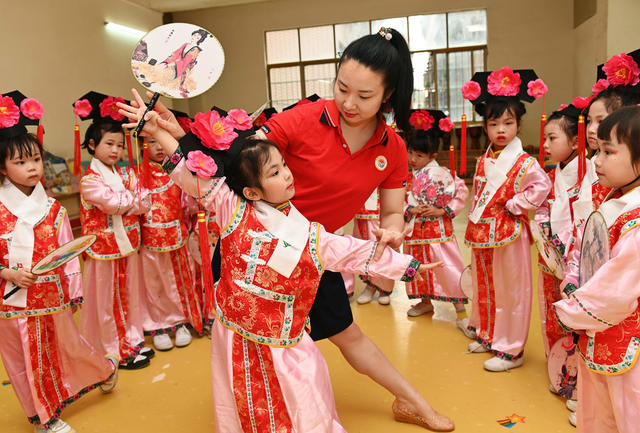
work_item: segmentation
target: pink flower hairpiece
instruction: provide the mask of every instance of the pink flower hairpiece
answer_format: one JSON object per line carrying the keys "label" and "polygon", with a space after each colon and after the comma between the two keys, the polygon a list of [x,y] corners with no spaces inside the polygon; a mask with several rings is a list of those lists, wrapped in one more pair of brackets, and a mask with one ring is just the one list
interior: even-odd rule
{"label": "pink flower hairpiece", "polygon": [[440,130],[444,132],[449,132],[454,128],[454,124],[452,120],[448,117],[443,117],[445,118],[440,119],[438,125]]}
{"label": "pink flower hairpiece", "polygon": [[33,120],[37,120],[41,119],[44,111],[42,104],[34,98],[26,98],[21,101],[20,108],[23,115],[28,118]]}
{"label": "pink flower hairpiece", "polygon": [[388,41],[390,41],[392,38],[392,34],[389,28],[381,27],[378,33],[379,35],[383,37]]}
{"label": "pink flower hairpiece", "polygon": [[491,95],[498,96],[517,96],[520,90],[521,79],[520,78],[520,74],[515,72],[510,67],[506,66],[499,70],[491,72],[487,80],[488,84],[488,91]]}
{"label": "pink flower hairpiece", "polygon": [[20,116],[20,110],[16,105],[12,98],[7,96],[3,97],[0,94],[0,128],[7,128],[11,127],[15,125],[19,122]]}
{"label": "pink flower hairpiece", "polygon": [[73,110],[75,114],[82,118],[86,118],[91,113],[92,109],[91,103],[86,99],[80,99],[74,103],[74,107]]}
{"label": "pink flower hairpiece", "polygon": [[603,91],[607,89],[610,85],[609,81],[605,79],[600,79],[593,85],[592,89],[592,93],[595,97],[596,96]]}
{"label": "pink flower hairpiece", "polygon": [[473,81],[469,81],[464,83],[462,87],[463,98],[472,101],[476,99],[480,96],[481,92],[481,88],[478,82]]}
{"label": "pink flower hairpiece", "polygon": [[124,98],[118,97],[108,96],[99,104],[100,112],[101,117],[109,117],[114,120],[119,122],[123,120],[125,116],[119,113],[119,107],[115,104],[119,102],[124,104],[125,102]]}
{"label": "pink flower hairpiece", "polygon": [[560,111],[563,110],[569,106],[568,104],[562,104],[558,107],[560,108],[556,111]]}
{"label": "pink flower hairpiece", "polygon": [[545,95],[548,91],[548,87],[542,79],[537,79],[527,83],[527,94],[537,99]]}
{"label": "pink flower hairpiece", "polygon": [[587,98],[578,96],[573,99],[572,104],[577,108],[581,110],[582,110],[588,107],[593,98],[593,96],[585,97]]}
{"label": "pink flower hairpiece", "polygon": [[239,109],[231,109],[228,113],[226,118],[232,124],[234,129],[243,130],[247,130],[253,128],[252,122],[250,117],[245,110]]}
{"label": "pink flower hairpiece", "polygon": [[640,82],[640,69],[634,59],[630,56],[624,53],[614,56],[604,64],[603,69],[610,84],[614,86],[627,85],[634,86]]}
{"label": "pink flower hairpiece", "polygon": [[196,150],[196,151],[189,152],[188,157],[186,163],[187,168],[191,171],[196,173],[199,176],[205,178],[213,177],[216,173],[218,169],[216,162],[209,156],[200,151]]}
{"label": "pink flower hairpiece", "polygon": [[417,110],[412,113],[410,117],[409,122],[411,126],[418,130],[422,130],[426,131],[430,129],[435,121],[434,117],[426,110]]}
{"label": "pink flower hairpiece", "polygon": [[197,113],[191,126],[191,130],[202,142],[203,146],[216,150],[227,150],[233,141],[238,135],[234,132],[233,125],[230,121],[223,117],[221,117],[217,111],[213,110],[204,113]]}

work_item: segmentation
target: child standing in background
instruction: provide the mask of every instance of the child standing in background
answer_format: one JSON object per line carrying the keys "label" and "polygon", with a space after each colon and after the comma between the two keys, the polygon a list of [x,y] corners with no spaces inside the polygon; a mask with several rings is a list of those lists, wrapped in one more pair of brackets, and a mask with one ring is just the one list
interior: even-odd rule
{"label": "child standing in background", "polygon": [[522,99],[530,102],[542,94],[535,91],[537,78],[533,70],[514,71],[507,66],[497,71],[474,74],[472,80],[463,86],[463,96],[474,104],[476,111],[483,117],[484,127],[490,142],[487,152],[478,160],[474,176],[473,197],[464,242],[472,248],[473,304],[468,329],[477,334],[477,341],[468,344],[470,353],[491,352],[494,356],[483,363],[486,370],[500,372],[521,366],[524,348],[528,334],[531,309],[532,285],[528,212],[540,206],[548,195],[551,185],[549,178],[534,158],[524,152],[518,134],[522,115],[526,112]]}
{"label": "child standing in background", "polygon": [[117,354],[105,356],[99,345],[97,351],[80,334],[71,313],[82,301],[82,291],[79,260],[75,258],[62,266],[40,275],[35,275],[30,271],[33,266],[55,249],[73,239],[71,228],[65,208],[56,200],[47,196],[40,181],[43,175],[43,145],[35,136],[27,132],[26,125],[38,125],[43,110],[41,103],[16,91],[0,98],[0,295],[0,354],[14,390],[26,415],[35,426],[36,433],[68,433],[76,431],[58,417],[65,407],[99,385],[105,393],[114,389],[117,378]]}
{"label": "child standing in background", "polygon": [[[411,184],[408,188],[409,203],[405,212],[405,221],[413,223],[412,232],[405,240],[405,252],[424,262],[443,261],[445,266],[430,270],[423,275],[422,281],[413,280],[406,285],[409,299],[419,299],[420,302],[412,306],[407,312],[407,316],[414,317],[434,311],[432,300],[452,302],[457,311],[465,311],[464,306],[468,301],[459,284],[464,265],[453,229],[452,219],[464,209],[469,190],[462,179],[455,175],[455,191],[450,201],[439,203],[435,197],[436,186],[432,183],[423,184],[415,176],[421,176],[424,168],[433,168],[433,172],[446,169],[440,167],[436,160],[441,137],[452,129],[454,123],[440,110],[415,110],[409,120],[415,129],[407,144],[410,168],[413,174]],[[434,205],[419,203],[418,196],[427,196],[427,190],[434,191]]]}
{"label": "child standing in background", "polygon": [[149,192],[141,188],[132,168],[121,169],[116,165],[123,155],[124,137],[122,126],[124,117],[117,112],[116,101],[122,99],[91,92],[76,102],[76,108],[82,105],[91,108],[82,119],[92,118],[93,122],[87,129],[83,145],[93,157],[89,167],[80,181],[82,234],[96,234],[97,240],[85,253],[83,280],[86,302],[82,312],[81,321],[83,333],[93,345],[104,348],[106,353],[120,353],[120,368],[133,369],[146,367],[153,353],[150,348],[143,352],[144,338],[140,313],[141,277],[139,273],[139,258],[137,254],[141,236],[138,215],[146,213],[150,205]]}
{"label": "child standing in background", "polygon": [[143,293],[140,303],[144,333],[153,336],[154,348],[164,351],[172,349],[174,345],[168,333],[175,332],[175,345],[179,347],[187,346],[192,339],[188,326],[201,336],[203,323],[201,300],[192,275],[189,256],[186,246],[188,232],[186,224],[187,218],[183,210],[188,204],[188,198],[163,169],[161,164],[165,157],[161,147],[153,138],[148,138],[146,144],[149,155],[149,167],[141,167],[149,172],[149,187],[151,194],[151,209],[141,217],[142,231],[142,248],[140,252],[141,264],[144,270]]}

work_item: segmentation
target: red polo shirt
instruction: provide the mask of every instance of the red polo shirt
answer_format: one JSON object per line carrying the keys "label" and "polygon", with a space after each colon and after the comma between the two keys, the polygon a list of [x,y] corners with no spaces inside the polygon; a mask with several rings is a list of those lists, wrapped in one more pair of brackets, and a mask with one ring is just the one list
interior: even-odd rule
{"label": "red polo shirt", "polygon": [[310,221],[321,222],[329,232],[333,232],[350,221],[375,188],[392,189],[405,187],[408,174],[408,158],[404,141],[380,118],[374,134],[361,150],[352,155],[342,135],[337,107],[334,100],[320,100],[314,103],[302,105],[278,114],[270,119],[262,128],[267,137],[278,145],[294,176],[295,192],[293,203]]}

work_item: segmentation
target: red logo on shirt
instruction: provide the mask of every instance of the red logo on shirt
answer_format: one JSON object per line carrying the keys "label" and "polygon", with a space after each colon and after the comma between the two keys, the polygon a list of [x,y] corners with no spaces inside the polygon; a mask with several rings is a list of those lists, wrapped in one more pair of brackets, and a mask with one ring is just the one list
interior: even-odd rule
{"label": "red logo on shirt", "polygon": [[388,163],[386,157],[382,155],[380,155],[376,157],[374,165],[375,165],[376,169],[380,171],[384,171],[387,167]]}

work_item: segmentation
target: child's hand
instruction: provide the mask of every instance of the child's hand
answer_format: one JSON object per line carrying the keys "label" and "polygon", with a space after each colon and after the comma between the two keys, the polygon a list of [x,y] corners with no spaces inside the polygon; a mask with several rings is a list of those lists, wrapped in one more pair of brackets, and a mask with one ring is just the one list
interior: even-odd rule
{"label": "child's hand", "polygon": [[418,271],[421,272],[426,272],[427,270],[445,266],[444,265],[443,261],[439,261],[437,262],[428,263],[422,264],[420,265]]}
{"label": "child's hand", "polygon": [[418,215],[422,213],[426,210],[426,206],[428,205],[422,204],[415,206],[408,209],[409,213],[414,215]]}
{"label": "child's hand", "polygon": [[373,261],[379,260],[383,253],[385,248],[389,246],[393,249],[398,249],[404,240],[407,235],[411,232],[412,228],[413,227],[409,227],[402,231],[403,232],[398,232],[394,230],[380,229],[373,229],[372,232],[376,237],[378,241],[378,245],[374,254]]}
{"label": "child's hand", "polygon": [[6,269],[6,279],[22,289],[28,289],[32,285],[33,285],[37,277],[37,276],[27,269],[21,268],[16,270],[12,269]]}
{"label": "child's hand", "polygon": [[[186,134],[178,122],[174,114],[159,100],[158,100],[153,110],[159,114],[158,125],[159,126],[167,131],[177,140],[181,138]],[[147,91],[146,95],[150,100],[153,96],[153,92]],[[138,104],[138,101],[132,101],[132,104],[135,108]],[[135,89],[132,89],[132,92],[136,92]]]}
{"label": "child's hand", "polygon": [[439,217],[444,215],[445,213],[444,209],[431,205],[422,205],[425,206],[423,211],[421,212],[420,216],[427,217]]}
{"label": "child's hand", "polygon": [[159,129],[158,123],[160,116],[157,112],[152,110],[145,115],[147,107],[138,92],[134,89],[131,89],[135,99],[130,106],[122,103],[116,103],[119,108],[119,113],[125,116],[129,119],[130,123],[125,123],[123,127],[131,129],[135,129],[143,115],[145,116],[145,124],[142,130],[142,135],[151,136],[155,136]]}

